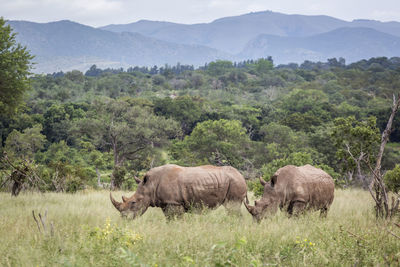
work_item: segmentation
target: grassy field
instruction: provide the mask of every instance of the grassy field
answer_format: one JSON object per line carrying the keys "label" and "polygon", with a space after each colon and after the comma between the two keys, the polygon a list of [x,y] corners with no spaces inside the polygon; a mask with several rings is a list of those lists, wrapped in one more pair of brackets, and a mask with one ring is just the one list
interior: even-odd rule
{"label": "grassy field", "polygon": [[[80,192],[76,194],[36,193],[26,193],[14,198],[5,193],[0,193],[0,266],[191,266],[337,266],[400,265],[400,240],[389,234],[385,228],[400,236],[400,229],[391,224],[384,227],[384,223],[375,221],[371,198],[367,192],[359,190],[337,190],[334,202],[326,219],[320,219],[317,213],[311,213],[299,218],[288,218],[283,212],[259,224],[255,224],[243,205],[242,209],[243,217],[228,217],[223,207],[202,215],[186,214],[183,219],[170,222],[166,221],[160,209],[151,208],[140,218],[134,221],[122,219],[110,202],[106,191]],[[47,209],[47,233],[40,233],[32,216],[32,209],[43,214]],[[54,226],[54,234],[49,230],[51,221]],[[120,198],[123,192],[115,192],[114,196]]]}

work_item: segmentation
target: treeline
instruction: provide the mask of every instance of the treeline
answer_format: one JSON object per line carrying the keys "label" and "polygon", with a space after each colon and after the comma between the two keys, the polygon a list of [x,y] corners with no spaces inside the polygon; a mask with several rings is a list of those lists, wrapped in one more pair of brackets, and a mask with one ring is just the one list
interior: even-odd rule
{"label": "treeline", "polygon": [[[134,186],[133,175],[140,175],[151,167],[167,163],[174,163],[188,166],[204,164],[231,165],[237,168],[249,179],[263,175],[265,180],[280,167],[288,164],[301,165],[309,163],[321,167],[332,175],[338,184],[363,186],[369,178],[367,163],[353,160],[361,153],[368,153],[370,163],[373,163],[381,133],[386,125],[394,92],[398,93],[400,86],[400,58],[381,58],[369,59],[346,65],[343,59],[330,59],[326,62],[311,62],[274,66],[271,58],[242,62],[216,61],[194,70],[193,66],[181,65],[146,68],[134,67],[127,69],[100,69],[93,65],[86,73],[75,71],[33,76],[29,79],[32,87],[17,115],[10,117],[0,115],[1,150],[7,153],[8,160],[26,166],[44,181],[37,186],[44,190],[73,191],[89,186],[94,187],[106,184],[120,188],[130,188]],[[400,160],[400,120],[397,116],[384,157],[383,168],[391,171]],[[10,174],[8,163],[3,159],[1,185]]]}

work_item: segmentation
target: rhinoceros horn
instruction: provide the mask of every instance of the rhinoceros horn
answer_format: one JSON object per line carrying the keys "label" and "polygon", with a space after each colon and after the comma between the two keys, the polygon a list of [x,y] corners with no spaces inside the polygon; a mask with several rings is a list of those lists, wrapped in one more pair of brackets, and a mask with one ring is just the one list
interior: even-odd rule
{"label": "rhinoceros horn", "polygon": [[254,206],[252,206],[248,204],[245,202],[243,202],[245,206],[249,212],[250,214],[254,215]]}
{"label": "rhinoceros horn", "polygon": [[127,202],[129,198],[124,196],[122,196],[122,198],[123,202]]}
{"label": "rhinoceros horn", "polygon": [[267,183],[265,180],[264,181],[261,175],[259,178],[259,179],[262,186],[265,186]]}
{"label": "rhinoceros horn", "polygon": [[112,203],[117,210],[121,211],[121,204],[123,204],[115,200],[112,196],[111,191],[110,194],[110,199]]}
{"label": "rhinoceros horn", "polygon": [[141,182],[140,178],[139,180],[137,176],[134,176],[134,178],[137,184],[140,184]]}

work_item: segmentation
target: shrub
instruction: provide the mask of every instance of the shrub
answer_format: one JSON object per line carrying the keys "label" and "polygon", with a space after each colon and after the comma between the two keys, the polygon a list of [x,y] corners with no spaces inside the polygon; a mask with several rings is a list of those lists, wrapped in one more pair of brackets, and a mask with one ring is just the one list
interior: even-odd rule
{"label": "shrub", "polygon": [[388,189],[393,192],[398,193],[400,190],[400,166],[398,163],[393,170],[388,170],[384,176],[384,181]]}
{"label": "shrub", "polygon": [[129,249],[133,247],[136,243],[142,240],[142,236],[131,229],[118,227],[117,225],[111,224],[110,219],[107,219],[103,227],[96,227],[92,230],[88,232],[91,240],[96,244],[101,247],[120,247]]}

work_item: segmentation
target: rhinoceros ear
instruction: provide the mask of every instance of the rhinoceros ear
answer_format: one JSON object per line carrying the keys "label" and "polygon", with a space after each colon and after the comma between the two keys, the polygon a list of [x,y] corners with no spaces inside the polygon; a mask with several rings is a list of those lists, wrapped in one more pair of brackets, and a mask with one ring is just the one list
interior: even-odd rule
{"label": "rhinoceros ear", "polygon": [[259,179],[262,186],[265,186],[267,183],[265,180],[264,181],[261,175],[259,178]]}
{"label": "rhinoceros ear", "polygon": [[137,176],[134,176],[134,178],[137,184],[140,184],[141,182],[140,178],[139,180]]}

